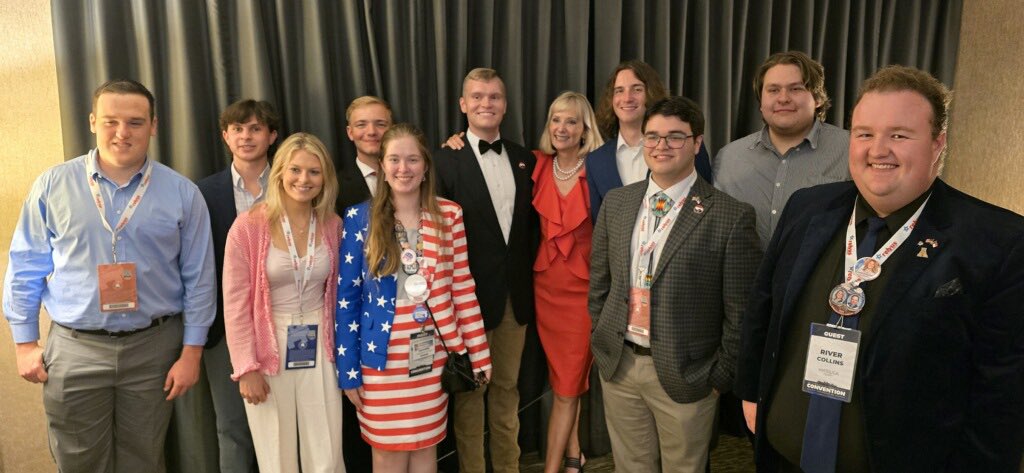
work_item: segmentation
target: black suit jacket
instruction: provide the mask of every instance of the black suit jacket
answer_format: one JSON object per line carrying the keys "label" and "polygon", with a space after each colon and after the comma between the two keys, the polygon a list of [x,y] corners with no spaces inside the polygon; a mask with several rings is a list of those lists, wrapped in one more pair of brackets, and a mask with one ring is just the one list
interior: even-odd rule
{"label": "black suit jacket", "polygon": [[[1018,472],[1024,436],[1024,217],[965,195],[939,180],[914,230],[897,252],[910,252],[888,282],[872,318],[868,345],[860,347],[854,384],[862,398],[868,462],[875,472]],[[851,181],[806,188],[793,195],[767,249],[744,320],[736,390],[741,399],[758,402],[756,455],[759,471],[776,471],[777,455],[763,435],[779,354],[800,294],[830,239],[848,222],[857,192]],[[919,257],[919,241],[926,245],[927,258]],[[932,239],[938,244],[933,248],[925,240]]]}
{"label": "black suit jacket", "polygon": [[227,234],[236,216],[231,167],[200,180],[197,184],[204,198],[209,209],[216,267],[217,295],[217,306],[216,319],[209,329],[206,349],[216,345],[224,336],[223,292],[221,291],[225,243],[227,238]]}
{"label": "black suit jacket", "polygon": [[517,321],[522,325],[533,321],[535,316],[532,266],[534,262],[539,241],[539,226],[537,216],[532,204],[532,173],[536,162],[533,154],[518,144],[503,140],[516,185],[514,210],[508,244],[505,242],[482,171],[473,150],[467,145],[460,150],[444,149],[437,151],[434,159],[439,195],[455,201],[463,208],[470,268],[476,284],[476,292],[486,329],[491,330],[497,327],[503,315],[507,298],[511,296],[511,303]]}
{"label": "black suit jacket", "polygon": [[348,207],[362,202],[371,198],[370,190],[356,162],[357,158],[353,158],[341,163],[337,172],[339,187],[336,208],[336,213],[341,216],[345,215],[344,210]]}

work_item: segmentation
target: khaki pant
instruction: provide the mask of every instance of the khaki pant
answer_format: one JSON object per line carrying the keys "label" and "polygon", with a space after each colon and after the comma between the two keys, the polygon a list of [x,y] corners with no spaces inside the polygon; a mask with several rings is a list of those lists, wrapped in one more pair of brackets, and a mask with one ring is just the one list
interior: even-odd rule
{"label": "khaki pant", "polygon": [[510,304],[506,304],[505,313],[499,326],[486,332],[492,363],[492,377],[490,383],[474,392],[455,394],[454,427],[461,473],[482,473],[486,471],[484,452],[484,415],[485,393],[487,397],[487,415],[490,432],[490,452],[493,469],[495,473],[518,472],[520,451],[518,444],[519,420],[517,411],[519,402],[518,378],[522,353],[525,340],[526,326],[516,323]]}
{"label": "khaki pant", "polygon": [[601,380],[605,413],[616,470],[630,473],[685,472],[702,473],[705,469],[719,395],[712,393],[705,398],[692,403],[677,403],[668,396],[658,380],[652,357],[635,355],[631,350],[625,349],[616,372],[611,380]]}

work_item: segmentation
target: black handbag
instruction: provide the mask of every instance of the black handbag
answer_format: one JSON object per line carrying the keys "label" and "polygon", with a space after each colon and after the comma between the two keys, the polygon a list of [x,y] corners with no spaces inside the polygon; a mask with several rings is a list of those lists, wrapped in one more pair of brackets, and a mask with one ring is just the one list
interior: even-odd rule
{"label": "black handbag", "polygon": [[449,351],[440,332],[439,326],[432,312],[428,307],[427,309],[432,319],[437,330],[437,335],[440,340],[447,354],[447,359],[441,373],[441,384],[444,391],[450,394],[473,391],[479,388],[481,384],[473,370],[470,358],[468,353],[460,353]]}

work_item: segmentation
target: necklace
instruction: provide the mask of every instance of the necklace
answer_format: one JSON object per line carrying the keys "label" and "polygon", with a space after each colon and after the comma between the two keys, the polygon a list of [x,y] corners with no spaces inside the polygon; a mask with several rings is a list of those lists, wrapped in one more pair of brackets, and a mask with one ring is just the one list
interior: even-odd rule
{"label": "necklace", "polygon": [[576,164],[568,171],[562,170],[558,163],[558,159],[556,155],[553,159],[553,175],[557,180],[564,181],[571,179],[582,167],[585,161],[583,157],[579,157]]}

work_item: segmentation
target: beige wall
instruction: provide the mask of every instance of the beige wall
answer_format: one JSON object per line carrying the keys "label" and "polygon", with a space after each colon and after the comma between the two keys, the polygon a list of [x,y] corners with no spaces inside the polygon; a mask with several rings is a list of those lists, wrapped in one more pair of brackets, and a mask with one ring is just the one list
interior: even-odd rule
{"label": "beige wall", "polygon": [[[7,269],[7,250],[22,202],[35,177],[45,169],[64,159],[59,120],[59,108],[49,0],[0,1],[0,85],[0,177],[0,266],[0,273]],[[34,472],[53,471],[54,467],[48,451],[41,401],[41,387],[22,381],[17,375],[9,325],[0,322],[0,443],[0,472]]]}
{"label": "beige wall", "polygon": [[1024,56],[1019,48],[1024,34],[1024,13],[1018,0],[964,1],[960,48],[954,88],[954,97],[950,128],[950,151],[944,176],[949,183],[979,198],[1024,214],[1024,193],[1021,189],[1024,178],[1024,105]]}

